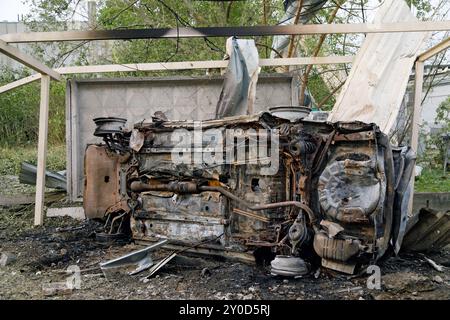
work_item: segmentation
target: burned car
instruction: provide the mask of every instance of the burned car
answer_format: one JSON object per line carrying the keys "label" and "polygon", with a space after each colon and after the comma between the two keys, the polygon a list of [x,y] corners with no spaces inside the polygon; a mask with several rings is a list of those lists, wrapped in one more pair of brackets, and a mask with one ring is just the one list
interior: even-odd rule
{"label": "burned car", "polygon": [[169,248],[252,261],[271,261],[272,274],[297,276],[308,273],[315,264],[352,275],[361,266],[373,263],[387,254],[398,251],[403,236],[410,195],[409,185],[415,158],[409,148],[394,148],[376,125],[358,122],[334,123],[301,119],[293,122],[265,113],[255,115],[235,116],[216,120],[196,121],[168,121],[163,114],[154,116],[152,120],[136,123],[132,129],[126,129],[126,118],[97,118],[95,135],[102,138],[105,143],[87,146],[85,157],[84,209],[87,217],[105,219],[105,237],[115,237],[129,233],[137,243],[146,243],[167,239]]}

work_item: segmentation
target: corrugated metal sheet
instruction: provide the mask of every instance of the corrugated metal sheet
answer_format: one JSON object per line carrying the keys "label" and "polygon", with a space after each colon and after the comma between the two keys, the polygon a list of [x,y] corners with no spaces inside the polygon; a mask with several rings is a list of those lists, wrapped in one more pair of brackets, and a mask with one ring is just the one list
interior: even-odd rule
{"label": "corrugated metal sheet", "polygon": [[443,211],[439,212],[423,208],[418,215],[418,220],[413,227],[409,230],[404,239],[402,248],[406,251],[436,251],[442,249],[450,244],[450,211]]}

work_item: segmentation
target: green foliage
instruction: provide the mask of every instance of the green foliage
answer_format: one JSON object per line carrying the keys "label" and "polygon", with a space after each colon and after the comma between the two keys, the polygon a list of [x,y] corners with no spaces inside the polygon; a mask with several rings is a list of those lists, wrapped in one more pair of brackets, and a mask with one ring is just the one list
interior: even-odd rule
{"label": "green foliage", "polygon": [[418,18],[425,18],[427,14],[431,12],[434,8],[432,4],[431,4],[429,0],[406,0],[407,3],[410,7],[411,5],[414,6],[417,10],[417,14]]}
{"label": "green foliage", "polygon": [[[10,146],[8,147],[0,147],[0,176],[5,175],[19,175],[21,164],[23,162],[28,162],[37,166],[37,146],[28,146],[24,147],[18,146]],[[47,169],[57,171],[64,170],[66,167],[65,160],[66,162],[66,150],[64,145],[48,145],[47,164]]]}
{"label": "green foliage", "polygon": [[[260,1],[240,1],[228,2],[167,0],[163,1],[153,0],[142,0],[133,5],[134,1],[106,0],[104,5],[99,12],[98,23],[102,29],[133,28],[142,28],[146,27],[159,28],[174,28],[186,26],[200,27],[205,26],[247,26],[265,24],[275,24],[282,13],[280,1],[272,0],[266,0],[270,11],[266,13],[266,21],[264,21],[263,7]],[[222,59],[224,51],[225,38],[212,38],[207,40],[203,39],[137,40],[126,42],[117,42],[114,47],[113,61],[117,63],[166,61],[205,60]],[[264,46],[270,44],[264,39],[255,39],[259,46],[260,57],[265,57],[269,54]]]}
{"label": "green foliage", "polygon": [[442,102],[437,109],[437,113],[435,121],[436,124],[441,124],[442,126],[442,131],[445,132],[450,132],[450,95],[447,99]]}
{"label": "green foliage", "polygon": [[436,163],[442,167],[445,154],[447,151],[448,146],[446,142],[442,137],[443,134],[450,134],[450,96],[441,103],[437,109],[437,114],[435,120],[435,124],[441,125],[441,129],[432,136],[432,145],[434,145],[438,152],[436,153],[438,154]]}
{"label": "green foliage", "polygon": [[[195,27],[210,26],[233,26],[276,25],[284,13],[282,0],[216,1],[165,0],[102,0],[97,2],[99,6],[96,29],[152,28],[181,27],[187,25]],[[104,57],[97,63],[130,63],[163,61],[208,60],[223,59],[225,38],[211,38],[207,39],[171,39],[118,41],[113,44],[112,57]],[[34,145],[37,139],[37,133],[39,98],[39,83],[33,83],[0,95],[0,145]],[[66,30],[74,27],[69,22],[73,17],[75,12],[86,14],[85,1],[71,0],[23,0],[32,8],[25,21],[31,31],[43,31]],[[34,55],[51,66],[60,66],[76,50],[76,59],[71,61],[75,64],[86,64],[89,60],[89,46],[81,42],[62,42],[53,45],[56,53],[50,55],[41,44],[33,45]],[[64,142],[65,137],[64,128],[65,124],[64,109],[65,85],[63,81],[59,83],[52,82],[51,89],[49,127],[49,145]],[[353,54],[356,47],[342,44],[346,41],[351,43],[352,35],[335,35],[327,37],[319,56]],[[361,6],[370,7],[370,1],[364,0],[358,2],[339,0],[343,7],[337,16],[334,23],[363,22]],[[319,74],[314,69],[309,82],[309,88],[318,103],[331,92]],[[254,37],[261,57],[266,59],[270,54],[271,37]],[[322,10],[318,11],[311,23],[324,23],[335,8],[335,2],[330,1]],[[426,0],[407,0],[417,8],[420,15],[426,15],[435,8]],[[319,40],[319,36],[305,36],[299,37],[305,44],[305,53],[311,55]],[[0,76],[0,83],[4,84],[27,75],[23,70],[13,77],[11,71],[3,70]],[[101,76],[143,76],[149,74],[144,72],[106,74]],[[176,72],[180,75],[191,75],[204,74],[203,69],[202,70]],[[174,74],[173,70],[151,74],[155,76]],[[334,100],[330,99],[325,106],[325,110],[333,105]],[[264,69],[268,72],[274,69]]]}
{"label": "green foliage", "polygon": [[[40,93],[40,89],[39,82],[35,82],[4,93],[0,95],[0,146],[34,145],[37,140],[38,132]],[[49,112],[49,144],[62,144],[65,140],[65,86],[64,82],[51,82],[51,90]],[[15,80],[13,72],[9,70],[2,70],[0,78],[0,84],[5,84]],[[24,70],[15,73],[19,79],[28,75]]]}
{"label": "green foliage", "polygon": [[447,146],[441,135],[450,133],[450,96],[441,103],[437,109],[437,114],[435,120],[435,124],[439,125],[442,128],[433,134],[425,136],[425,142],[426,146],[425,151],[418,160],[419,163],[424,165],[425,167],[421,175],[417,180],[415,186],[415,190],[418,192],[450,192],[450,170],[444,177],[443,170],[443,164],[444,156],[447,151]]}
{"label": "green foliage", "polygon": [[419,164],[420,163],[426,164],[427,167],[432,168],[438,169],[443,167],[443,161],[447,146],[446,142],[442,137],[443,133],[444,134],[450,133],[450,96],[440,104],[437,109],[437,114],[435,120],[435,124],[439,125],[440,129],[432,134],[426,134],[421,131],[421,137],[425,142],[425,150],[418,160]]}
{"label": "green foliage", "polygon": [[416,178],[415,185],[415,192],[450,192],[450,174],[448,173],[444,177],[442,168],[440,169],[435,169],[425,168],[422,172],[420,176]]}
{"label": "green foliage", "polygon": [[[325,83],[320,75],[316,74],[310,76],[308,84],[308,87],[312,95],[315,99],[316,103],[318,103],[329,96],[330,92]],[[330,110],[331,110],[335,102],[335,98],[333,97],[332,97],[320,108],[325,111]]]}
{"label": "green foliage", "polygon": [[[71,24],[67,22],[73,17],[75,10],[79,10],[82,2],[77,0],[22,0],[32,8],[29,14],[25,16],[24,21],[28,29],[41,32],[52,31],[64,31],[74,28]],[[29,44],[33,51],[33,55],[50,66],[55,67],[61,67],[68,58],[71,58],[71,62],[76,65],[87,63],[85,53],[89,48],[79,43],[67,42],[58,42],[56,43],[43,43]]]}

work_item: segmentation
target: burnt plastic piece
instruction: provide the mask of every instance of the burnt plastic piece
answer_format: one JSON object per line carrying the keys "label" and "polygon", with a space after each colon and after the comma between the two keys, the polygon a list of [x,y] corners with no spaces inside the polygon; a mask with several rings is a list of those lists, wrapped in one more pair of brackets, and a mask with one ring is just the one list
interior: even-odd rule
{"label": "burnt plastic piece", "polygon": [[351,258],[356,255],[359,251],[360,243],[358,240],[348,239],[343,239],[329,238],[324,232],[320,232],[315,234],[314,241],[314,249],[318,255],[322,258],[344,262],[348,261]]}

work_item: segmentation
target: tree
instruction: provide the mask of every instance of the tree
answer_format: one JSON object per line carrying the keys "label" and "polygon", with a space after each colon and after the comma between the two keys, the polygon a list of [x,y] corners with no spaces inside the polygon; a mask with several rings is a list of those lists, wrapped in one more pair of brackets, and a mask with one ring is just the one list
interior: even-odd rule
{"label": "tree", "polygon": [[[30,14],[24,19],[29,29],[33,31],[68,30],[77,28],[93,29],[146,28],[193,26],[231,26],[276,25],[284,14],[283,0],[211,1],[169,0],[99,0],[95,24],[88,23],[88,14],[85,0],[23,0],[31,6]],[[209,39],[170,39],[119,41],[111,43],[111,55],[101,56],[96,63],[124,63],[193,60],[214,60],[223,58],[225,38],[211,38]],[[380,4],[379,0],[329,0],[323,8],[315,13],[311,23],[357,23],[369,21]],[[304,56],[349,55],[355,54],[365,35],[329,35],[325,37],[319,36],[309,36],[295,37],[295,54]],[[329,110],[334,104],[334,96],[338,93],[349,69],[345,66],[320,66],[298,68],[309,75],[306,84],[318,104]],[[54,43],[50,51],[47,44],[33,45],[34,55],[54,67],[69,64],[83,65],[92,63],[89,41]],[[415,11],[420,19],[429,19],[440,20],[448,17],[450,2],[443,0],[407,0],[409,4],[416,7]],[[0,96],[0,103],[21,103],[37,111],[36,102],[32,100],[33,95],[19,89],[6,98]],[[54,105],[50,110],[63,117],[64,109],[64,83],[54,85],[52,101],[59,101],[59,105]],[[272,37],[254,37],[261,59],[270,56]],[[448,62],[448,55],[442,59],[436,60],[433,64],[443,64]],[[199,74],[203,71],[177,72],[181,74]],[[444,36],[438,32],[434,37],[434,43]],[[263,72],[275,72],[270,67]],[[7,80],[6,72],[3,76],[3,81]],[[50,123],[50,132],[55,132],[53,128]],[[169,74],[169,70],[158,74]],[[14,94],[16,100],[10,100]],[[145,73],[135,73],[140,76]]]}

